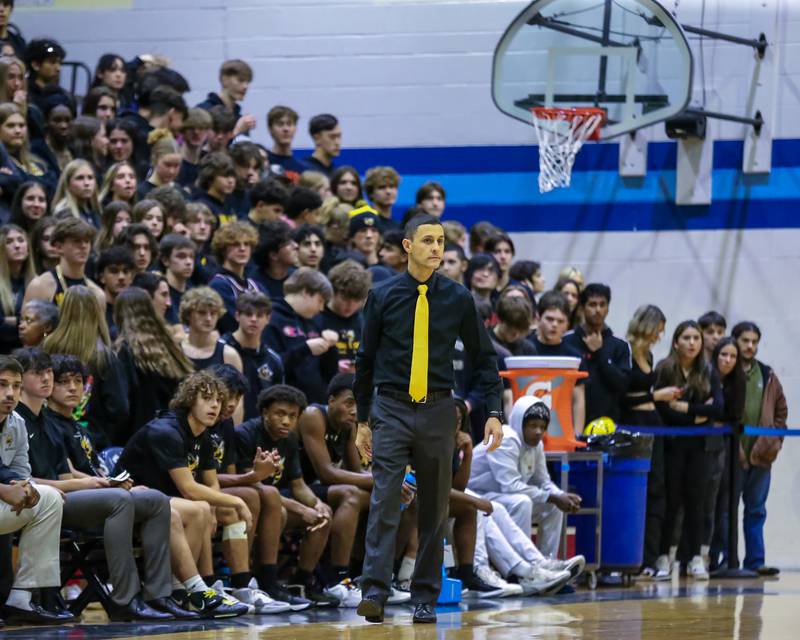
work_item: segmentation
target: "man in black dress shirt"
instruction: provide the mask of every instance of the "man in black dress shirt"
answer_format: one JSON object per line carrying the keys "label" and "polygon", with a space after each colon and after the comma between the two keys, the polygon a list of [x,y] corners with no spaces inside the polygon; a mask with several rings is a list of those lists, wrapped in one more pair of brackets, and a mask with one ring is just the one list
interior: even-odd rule
{"label": "man in black dress shirt", "polygon": [[501,403],[502,391],[494,349],[468,290],[438,273],[444,250],[444,230],[438,219],[427,214],[415,217],[407,224],[403,246],[409,256],[408,271],[378,284],[370,293],[365,307],[363,331],[357,356],[354,392],[356,398],[358,427],[356,443],[362,456],[372,457],[374,481],[367,532],[367,546],[362,583],[364,597],[357,612],[371,622],[383,621],[383,609],[390,587],[395,536],[400,518],[401,487],[409,463],[417,470],[420,547],[411,586],[415,622],[435,622],[434,605],[440,593],[444,530],[447,522],[449,493],[451,488],[455,425],[453,358],[456,339],[462,340],[474,377],[484,389],[489,415],[485,427],[485,441],[493,451],[502,441]]}

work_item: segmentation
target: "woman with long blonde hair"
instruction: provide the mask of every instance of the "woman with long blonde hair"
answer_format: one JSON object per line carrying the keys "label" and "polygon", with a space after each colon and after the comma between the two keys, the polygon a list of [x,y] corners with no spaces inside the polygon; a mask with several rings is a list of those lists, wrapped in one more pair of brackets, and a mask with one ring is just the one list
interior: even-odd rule
{"label": "woman with long blonde hair", "polygon": [[15,56],[8,56],[4,55],[0,57],[0,103],[14,103],[19,107],[23,114],[27,116],[28,104],[28,100],[26,74],[26,67],[23,61]]}
{"label": "woman with long blonde hair", "polygon": [[180,148],[169,130],[164,128],[158,128],[150,132],[148,136],[148,142],[151,152],[150,162],[151,170],[146,180],[140,184],[137,193],[139,199],[143,199],[154,188],[160,186],[173,186],[179,174],[182,160]]}
{"label": "woman with long blonde hair", "polygon": [[0,227],[0,313],[0,353],[7,354],[21,345],[18,335],[18,325],[26,286],[35,276],[33,261],[27,236],[24,230],[16,224],[7,224]]}
{"label": "woman with long blonde hair", "polygon": [[86,286],[76,285],[67,289],[60,310],[59,326],[43,341],[42,348],[50,354],[76,355],[88,368],[89,374],[84,392],[85,417],[91,434],[99,449],[114,445],[124,444],[120,437],[127,424],[129,411],[128,394],[124,384],[125,378],[120,362],[112,348],[105,314],[94,292]]}
{"label": "woman with long blonde hair", "polygon": [[135,167],[130,161],[120,161],[111,165],[105,174],[99,196],[100,202],[105,205],[112,201],[119,201],[127,203],[132,207],[137,202],[136,188],[137,190],[137,179]]}
{"label": "woman with long blonde hair", "polygon": [[56,190],[53,209],[57,218],[68,215],[83,219],[95,228],[99,228],[101,210],[94,168],[91,163],[83,159],[76,159],[67,164],[59,180]]}
{"label": "woman with long blonde hair", "polygon": [[142,426],[154,418],[158,411],[168,409],[170,400],[181,380],[194,370],[192,363],[183,353],[163,318],[156,313],[150,294],[138,287],[129,287],[118,295],[114,308],[114,321],[118,329],[118,336],[115,347],[124,368],[131,401],[131,415],[126,439]]}

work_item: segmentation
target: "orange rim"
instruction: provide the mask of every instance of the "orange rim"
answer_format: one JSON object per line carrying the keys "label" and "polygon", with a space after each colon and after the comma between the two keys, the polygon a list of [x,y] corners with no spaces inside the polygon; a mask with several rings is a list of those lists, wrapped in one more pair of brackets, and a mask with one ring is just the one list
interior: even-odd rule
{"label": "orange rim", "polygon": [[607,119],[605,110],[597,107],[532,107],[530,110],[534,117],[543,120],[554,120],[561,119],[571,121],[578,119],[582,120],[591,116],[601,116],[601,123],[596,127],[588,139],[595,140],[599,139],[602,126],[606,123]]}

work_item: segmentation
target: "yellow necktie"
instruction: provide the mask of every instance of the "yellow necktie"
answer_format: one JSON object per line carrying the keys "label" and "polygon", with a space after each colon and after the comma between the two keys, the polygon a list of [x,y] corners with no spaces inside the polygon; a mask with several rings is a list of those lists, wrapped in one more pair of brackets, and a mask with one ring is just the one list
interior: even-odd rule
{"label": "yellow necktie", "polygon": [[429,317],[429,307],[426,295],[428,287],[424,285],[418,285],[419,294],[416,305],[414,323],[411,371],[409,386],[409,393],[412,399],[417,402],[423,401],[427,394],[428,366],[428,339]]}

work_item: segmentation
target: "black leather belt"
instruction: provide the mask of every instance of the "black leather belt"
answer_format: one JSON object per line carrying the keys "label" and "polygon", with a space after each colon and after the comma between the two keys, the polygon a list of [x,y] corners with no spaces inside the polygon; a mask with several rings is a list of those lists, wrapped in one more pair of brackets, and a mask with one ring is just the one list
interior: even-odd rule
{"label": "black leather belt", "polygon": [[391,398],[397,400],[411,404],[424,404],[430,402],[434,402],[448,397],[452,398],[453,394],[452,390],[447,390],[429,391],[427,395],[423,400],[418,402],[413,400],[407,391],[403,391],[395,388],[383,386],[378,388],[378,395]]}

